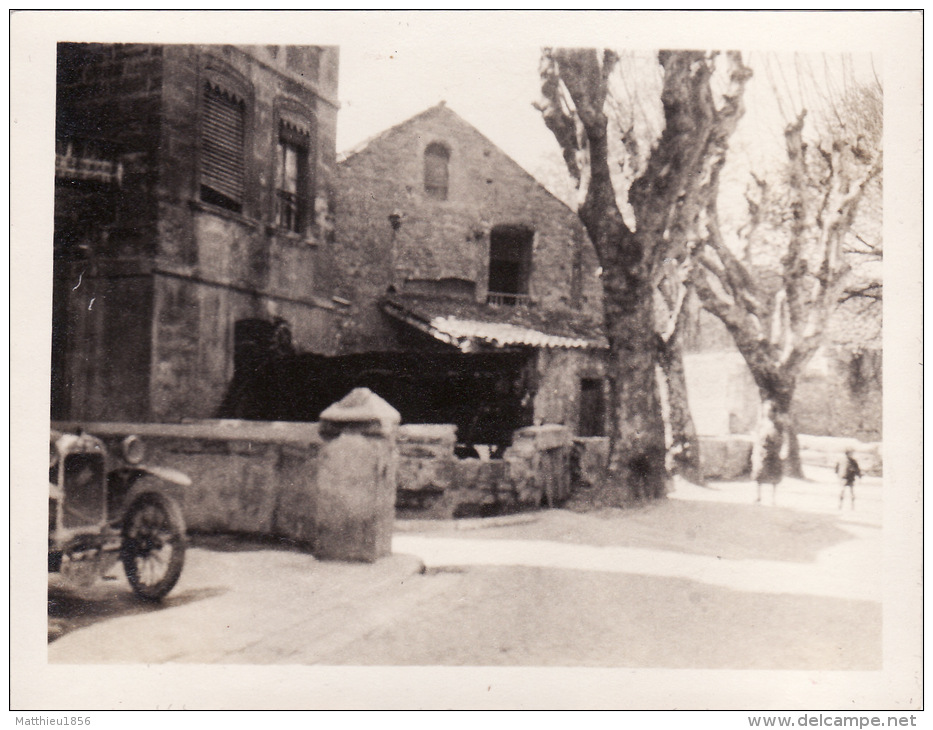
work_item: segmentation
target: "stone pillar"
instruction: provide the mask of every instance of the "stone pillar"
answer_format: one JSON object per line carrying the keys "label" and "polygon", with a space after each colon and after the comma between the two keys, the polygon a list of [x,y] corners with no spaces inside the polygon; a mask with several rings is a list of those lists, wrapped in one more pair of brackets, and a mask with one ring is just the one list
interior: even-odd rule
{"label": "stone pillar", "polygon": [[315,512],[315,532],[312,551],[320,559],[371,562],[390,554],[395,512],[397,451],[396,436],[400,415],[392,406],[366,388],[356,388],[340,401],[327,408],[320,416],[320,434],[323,440],[320,456]]}

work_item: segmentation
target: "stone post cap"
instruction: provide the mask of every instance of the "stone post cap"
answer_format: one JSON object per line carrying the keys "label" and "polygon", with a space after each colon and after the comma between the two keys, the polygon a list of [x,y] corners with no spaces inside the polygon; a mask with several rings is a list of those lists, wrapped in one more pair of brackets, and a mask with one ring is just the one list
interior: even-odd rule
{"label": "stone post cap", "polygon": [[399,424],[401,419],[399,412],[382,398],[366,388],[355,388],[341,400],[331,405],[320,414],[320,421],[336,426],[354,424],[371,427],[377,425],[381,430],[386,431]]}

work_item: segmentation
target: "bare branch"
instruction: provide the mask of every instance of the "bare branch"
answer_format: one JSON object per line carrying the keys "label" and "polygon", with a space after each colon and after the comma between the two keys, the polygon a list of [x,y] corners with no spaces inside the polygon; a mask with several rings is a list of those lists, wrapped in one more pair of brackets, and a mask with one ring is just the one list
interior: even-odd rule
{"label": "bare branch", "polygon": [[804,304],[799,286],[808,272],[806,260],[802,255],[808,229],[809,195],[806,156],[807,147],[802,135],[806,113],[804,109],[795,121],[785,128],[785,144],[789,165],[788,184],[791,197],[790,207],[791,217],[790,234],[786,252],[782,262],[783,270],[782,274],[783,286],[787,293],[787,301],[791,325],[796,326],[804,318]]}
{"label": "bare branch", "polygon": [[844,303],[856,299],[866,299],[877,302],[881,302],[883,297],[883,285],[879,283],[871,283],[858,287],[854,287],[846,288],[839,300],[839,303]]}
{"label": "bare branch", "polygon": [[533,105],[542,113],[545,124],[552,133],[560,146],[569,173],[579,186],[581,176],[581,170],[576,158],[581,149],[578,139],[575,120],[566,107],[561,91],[561,80],[557,63],[550,49],[545,49],[542,55],[540,68],[542,100]]}

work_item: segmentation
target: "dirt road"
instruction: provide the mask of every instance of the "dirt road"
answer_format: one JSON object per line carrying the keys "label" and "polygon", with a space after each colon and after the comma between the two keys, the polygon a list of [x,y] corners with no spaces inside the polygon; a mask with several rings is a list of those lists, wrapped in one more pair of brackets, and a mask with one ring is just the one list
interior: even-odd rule
{"label": "dirt road", "polygon": [[881,662],[880,482],[861,484],[857,511],[837,511],[834,486],[828,481],[786,483],[776,506],[751,504],[749,485],[721,485],[715,491],[684,485],[666,501],[638,509],[578,513],[556,510],[498,520],[399,524],[392,557],[370,566],[323,563],[306,554],[242,542],[196,540],[179,585],[162,607],[142,607],[131,598],[121,575],[78,594],[55,588],[50,594],[50,662],[165,662],[356,665],[516,665],[681,668],[875,670]]}

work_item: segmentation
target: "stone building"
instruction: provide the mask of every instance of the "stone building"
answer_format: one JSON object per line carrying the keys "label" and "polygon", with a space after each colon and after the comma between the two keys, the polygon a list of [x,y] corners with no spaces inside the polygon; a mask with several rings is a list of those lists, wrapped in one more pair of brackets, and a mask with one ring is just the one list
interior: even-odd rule
{"label": "stone building", "polygon": [[[340,347],[350,368],[368,367],[371,380],[358,383],[369,386],[402,411],[403,419],[458,423],[463,441],[479,443],[504,439],[500,431],[537,423],[564,423],[583,436],[603,435],[607,418],[601,292],[595,252],[576,215],[470,124],[442,103],[382,133],[343,155],[338,163],[336,208],[341,298],[349,303],[350,316],[341,321]],[[367,354],[383,352],[381,382]]]}
{"label": "stone building", "polygon": [[[882,359],[882,334],[880,306],[866,306],[864,302],[850,301],[839,306],[830,318],[825,343],[814,355],[798,378],[792,409],[798,433],[807,435],[847,437],[869,442],[881,440],[883,428]],[[696,306],[684,337],[686,351],[684,361],[691,411],[698,433],[707,436],[755,433],[760,406],[760,396],[752,375],[721,321]]]}
{"label": "stone building", "polygon": [[515,428],[536,423],[564,423],[583,436],[604,434],[607,413],[600,289],[595,253],[575,214],[468,123],[441,104],[381,134],[336,163],[338,49],[329,47],[60,44],[58,57],[52,373],[52,418],[68,420],[174,421],[218,416],[278,420],[316,420],[321,410],[355,387],[368,386],[398,408],[407,423],[455,422],[468,443],[507,444]]}
{"label": "stone building", "polygon": [[341,305],[334,301],[333,183],[339,51],[334,47],[60,44],[58,51],[52,396],[52,418],[157,421],[214,416],[238,367],[248,365],[256,350],[274,345],[323,353],[335,352]]}

